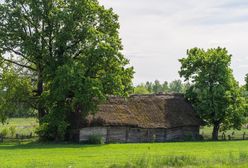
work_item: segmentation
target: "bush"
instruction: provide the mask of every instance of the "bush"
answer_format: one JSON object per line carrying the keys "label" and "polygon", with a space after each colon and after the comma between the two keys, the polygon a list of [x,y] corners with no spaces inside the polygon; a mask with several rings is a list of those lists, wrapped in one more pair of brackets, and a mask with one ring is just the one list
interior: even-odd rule
{"label": "bush", "polygon": [[104,140],[102,136],[100,135],[90,135],[88,141],[89,144],[104,144]]}
{"label": "bush", "polygon": [[39,127],[36,129],[35,133],[39,136],[40,140],[45,141],[64,141],[65,136],[68,125],[69,124],[65,121],[64,120],[64,116],[56,116],[56,115],[52,113],[53,114],[48,114],[43,120]]}
{"label": "bush", "polygon": [[8,129],[6,128],[4,128],[1,132],[2,137],[6,137],[8,133]]}
{"label": "bush", "polygon": [[10,130],[11,137],[15,137],[14,136],[16,132],[16,127],[15,126],[11,126],[10,128],[9,126],[9,132]]}

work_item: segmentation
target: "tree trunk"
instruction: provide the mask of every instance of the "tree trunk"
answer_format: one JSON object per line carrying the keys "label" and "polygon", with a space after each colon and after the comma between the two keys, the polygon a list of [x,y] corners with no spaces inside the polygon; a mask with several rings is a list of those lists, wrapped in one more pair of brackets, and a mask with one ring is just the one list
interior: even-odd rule
{"label": "tree trunk", "polygon": [[40,122],[41,120],[45,115],[46,114],[45,111],[43,104],[44,103],[40,101],[40,96],[42,95],[43,91],[43,80],[41,75],[39,73],[38,78],[37,91],[37,95],[39,100],[38,101],[38,117]]}
{"label": "tree trunk", "polygon": [[218,122],[216,123],[214,123],[214,125],[212,134],[212,138],[215,142],[216,141],[218,140],[218,136],[220,125]]}
{"label": "tree trunk", "polygon": [[69,126],[67,130],[67,132],[65,136],[65,140],[69,141],[78,142],[79,140],[79,131],[81,127],[82,129],[83,125],[83,115],[82,110],[83,110],[81,106],[78,106],[75,110],[74,112],[70,112],[67,117],[69,119],[68,123],[69,121]]}

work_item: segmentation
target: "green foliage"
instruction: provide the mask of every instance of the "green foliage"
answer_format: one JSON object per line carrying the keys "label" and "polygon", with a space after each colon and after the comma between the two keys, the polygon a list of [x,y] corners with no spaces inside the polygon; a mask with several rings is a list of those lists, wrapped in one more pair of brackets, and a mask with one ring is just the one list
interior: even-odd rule
{"label": "green foliage", "polygon": [[104,144],[104,141],[102,136],[100,135],[90,135],[87,143],[90,144]]}
{"label": "green foliage", "polygon": [[0,120],[2,123],[6,121],[7,117],[20,115],[23,116],[28,116],[31,109],[31,94],[32,90],[31,81],[29,77],[25,75],[22,74],[25,73],[23,69],[18,69],[15,67],[9,64],[5,64],[0,67],[0,103],[1,101],[0,108]]}
{"label": "green foliage", "polygon": [[158,93],[163,91],[163,87],[162,86],[158,80],[155,80],[153,85],[152,88],[152,89],[154,93]]}
{"label": "green foliage", "polygon": [[245,79],[245,83],[246,81],[244,88],[245,86],[245,88],[248,92],[248,74],[246,74]]}
{"label": "green foliage", "polygon": [[145,86],[150,93],[154,92],[153,91],[153,83],[148,81],[147,81],[145,85]]}
{"label": "green foliage", "polygon": [[166,81],[165,81],[162,83],[159,82],[161,81],[156,80],[153,82],[147,82],[144,84],[142,83],[138,85],[134,88],[134,94],[146,94],[157,93],[185,93],[187,89],[190,85],[189,83],[184,83],[180,80],[175,80],[170,83],[169,83]]}
{"label": "green foliage", "polygon": [[4,138],[5,137],[8,135],[8,130],[9,129],[6,128],[2,129],[1,134]]}
{"label": "green foliage", "polygon": [[166,81],[164,81],[163,85],[162,83],[162,89],[164,93],[165,91],[165,93],[170,91],[169,83]]}
{"label": "green foliage", "polygon": [[245,122],[246,110],[246,104],[245,100],[241,95],[241,91],[239,87],[238,83],[234,78],[230,67],[231,61],[231,57],[225,48],[209,49],[206,51],[202,49],[194,48],[187,51],[187,58],[180,59],[181,64],[180,76],[186,78],[184,79],[192,83],[186,94],[187,98],[191,101],[195,109],[198,113],[201,118],[209,125],[213,125],[213,139],[218,139],[218,131],[221,125],[223,130],[230,129],[228,128],[240,129],[241,125]]}
{"label": "green foliage", "polygon": [[35,131],[36,134],[39,135],[41,141],[62,141],[64,138],[65,133],[67,124],[62,121],[60,124],[57,120],[56,123],[52,124],[49,120],[49,124],[48,122],[44,123],[41,124]]}
{"label": "green foliage", "polygon": [[9,130],[12,138],[13,136],[14,138],[16,131],[16,127],[15,126],[11,126],[10,128],[9,126]]}
{"label": "green foliage", "polygon": [[[32,88],[26,94],[31,96],[29,108],[33,108],[38,111],[38,115],[41,125],[45,130],[39,130],[42,134],[55,139],[62,138],[66,130],[79,128],[80,123],[72,121],[77,113],[77,119],[81,120],[90,113],[94,113],[98,104],[106,99],[107,95],[116,95],[127,96],[132,89],[133,68],[128,66],[129,62],[121,53],[122,47],[121,40],[119,36],[119,29],[118,16],[114,13],[112,9],[106,9],[95,0],[90,1],[86,0],[79,0],[71,1],[57,0],[55,1],[45,0],[38,2],[35,0],[9,0],[0,5],[0,45],[1,63],[5,65],[10,64],[18,68],[22,68],[26,73],[22,75],[18,71],[16,73],[19,80],[22,76],[27,77]],[[1,114],[4,119],[8,116],[5,112]],[[12,54],[12,58],[7,56]],[[49,136],[54,133],[55,135]]]}
{"label": "green foliage", "polygon": [[134,94],[149,94],[150,93],[148,89],[142,84],[140,85],[138,85],[138,86],[134,88]]}
{"label": "green foliage", "polygon": [[[33,118],[11,118],[7,120],[5,124],[1,124],[0,122],[0,132],[4,129],[8,129],[9,134],[8,135],[14,137],[14,134],[23,135],[27,136],[31,134],[35,136],[35,131],[39,124],[38,125],[37,119]],[[12,135],[12,133],[14,133],[13,136]],[[15,130],[15,134],[14,132]]]}
{"label": "green foliage", "polygon": [[174,80],[176,81],[172,81],[169,86],[171,92],[180,93],[183,91],[183,85],[181,80]]}

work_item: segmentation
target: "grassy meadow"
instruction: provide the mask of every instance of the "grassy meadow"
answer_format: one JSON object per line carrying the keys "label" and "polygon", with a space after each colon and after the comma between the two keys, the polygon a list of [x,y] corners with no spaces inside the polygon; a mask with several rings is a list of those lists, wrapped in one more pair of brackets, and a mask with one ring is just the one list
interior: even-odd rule
{"label": "grassy meadow", "polygon": [[11,130],[10,132],[11,126],[14,130],[15,128],[15,134],[26,135],[30,135],[30,133],[35,134],[35,129],[37,128],[38,124],[38,123],[37,119],[33,118],[13,118],[9,120],[8,120],[6,124],[2,125],[0,122],[0,134],[3,129],[7,130],[7,137],[11,137]]}
{"label": "grassy meadow", "polygon": [[[15,134],[26,135],[30,135],[31,132],[34,136],[35,134],[35,130],[38,126],[38,122],[37,119],[33,118],[13,118],[9,120],[8,120],[7,124],[4,125],[0,124],[0,134],[3,129],[7,129],[8,133],[7,132],[7,137],[11,137],[11,133],[10,129],[11,127],[15,128]],[[228,135],[230,135],[232,140],[239,140],[243,139],[244,132],[245,134],[245,139],[247,139],[248,141],[248,129],[244,127],[240,130],[229,130],[225,132],[226,138],[227,139],[228,139]],[[203,127],[200,129],[200,133],[204,138],[206,140],[210,140],[211,138],[212,131],[212,127]],[[223,132],[220,132],[219,134],[219,138],[222,139],[222,136]]]}
{"label": "grassy meadow", "polygon": [[98,145],[54,144],[39,144],[35,143],[18,145],[16,144],[0,144],[0,158],[1,168],[46,168],[105,168],[150,168],[154,167],[158,168],[175,167],[248,167],[248,141],[230,141],[226,142],[194,142],[162,143],[140,144],[120,144]]}
{"label": "grassy meadow", "polygon": [[[184,142],[162,143],[124,144],[89,145],[79,144],[48,144],[33,142],[33,139],[26,141],[16,142],[18,141],[8,141],[8,138],[4,143],[0,143],[0,168],[51,168],[49,167],[58,168],[153,168],[182,167],[248,167],[248,141],[240,141],[200,142]],[[15,127],[18,134],[29,134],[34,131],[38,124],[36,120],[32,118],[26,119],[11,119],[7,125],[0,125],[0,131],[11,127]],[[246,130],[248,129],[244,128],[240,131],[236,131],[233,135],[233,130],[227,131],[226,135],[232,134],[233,138],[240,139]],[[205,127],[200,130],[204,137],[211,136],[211,128]]]}
{"label": "grassy meadow", "polygon": [[[227,140],[228,140],[228,136],[232,137],[231,138],[231,140],[242,140],[244,137],[247,141],[248,139],[248,129],[246,127],[242,127],[244,128],[241,128],[241,130],[229,130],[225,131],[225,134],[224,132],[226,139]],[[200,133],[204,138],[206,140],[211,140],[212,132],[212,127],[203,127],[200,129]],[[219,139],[222,140],[223,133],[221,130],[219,133]]]}

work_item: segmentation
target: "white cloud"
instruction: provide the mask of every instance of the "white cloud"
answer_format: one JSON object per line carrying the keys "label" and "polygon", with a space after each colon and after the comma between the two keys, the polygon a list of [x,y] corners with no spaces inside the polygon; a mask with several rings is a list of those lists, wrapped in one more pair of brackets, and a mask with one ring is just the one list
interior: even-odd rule
{"label": "white cloud", "polygon": [[242,83],[245,75],[248,71],[248,60],[246,59],[248,55],[248,49],[246,45],[248,44],[248,15],[248,3],[241,0],[221,0],[217,1],[213,0],[204,1],[194,0],[175,0],[171,1],[167,0],[101,0],[99,1],[107,7],[112,7],[120,17],[121,30],[120,31],[124,46],[124,53],[130,60],[136,71],[134,82],[138,83],[157,79],[170,81],[174,79],[179,78],[178,73],[180,66],[178,59],[185,56],[187,48],[198,47],[205,48],[221,46],[226,47],[233,56],[232,65],[234,72],[236,78]]}
{"label": "white cloud", "polygon": [[124,47],[124,54],[129,58],[131,63],[135,68],[136,72],[134,82],[139,83],[149,80],[150,81],[157,79],[170,81],[179,78],[178,73],[180,66],[178,59],[185,56],[186,50],[193,47],[198,47],[205,48],[221,46],[226,47],[233,56],[232,65],[236,79],[241,83],[245,83],[243,79],[248,70],[248,37],[248,1],[240,0],[209,0],[205,1],[193,0],[108,0],[100,0],[100,3],[108,7],[112,7],[120,17],[121,30],[120,31]]}

